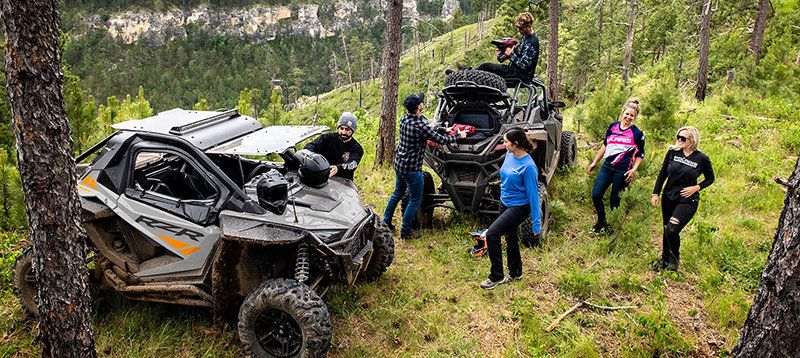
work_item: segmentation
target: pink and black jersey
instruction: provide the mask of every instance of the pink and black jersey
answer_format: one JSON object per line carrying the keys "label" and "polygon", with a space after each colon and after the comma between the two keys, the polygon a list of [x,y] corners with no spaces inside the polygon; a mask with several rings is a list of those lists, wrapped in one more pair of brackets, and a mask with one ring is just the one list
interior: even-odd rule
{"label": "pink and black jersey", "polygon": [[621,129],[621,122],[614,122],[608,128],[605,135],[604,142],[606,149],[604,156],[606,162],[620,169],[629,170],[633,167],[634,158],[644,158],[644,145],[645,145],[643,133],[635,124],[625,130]]}

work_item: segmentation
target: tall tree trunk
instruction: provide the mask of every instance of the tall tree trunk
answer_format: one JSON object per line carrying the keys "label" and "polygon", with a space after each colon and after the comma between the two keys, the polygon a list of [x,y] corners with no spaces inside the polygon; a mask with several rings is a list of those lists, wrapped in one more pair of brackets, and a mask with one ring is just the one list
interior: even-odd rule
{"label": "tall tree trunk", "polygon": [[559,97],[558,63],[558,35],[559,15],[558,0],[550,0],[549,5],[549,32],[548,55],[548,79],[547,83],[548,87],[548,96],[550,101],[556,101]]}
{"label": "tall tree trunk", "polygon": [[623,81],[626,86],[628,85],[629,73],[632,54],[632,49],[635,30],[634,25],[635,27],[637,0],[630,0],[630,9],[628,27],[626,40],[625,51],[622,70],[622,77]]}
{"label": "tall tree trunk", "polygon": [[710,43],[710,27],[712,11],[711,10],[711,6],[712,0],[704,0],[703,9],[701,15],[701,23],[700,40],[698,66],[698,70],[695,97],[698,101],[704,101],[706,95],[706,91],[708,75],[708,62]]}
{"label": "tall tree trunk", "polygon": [[755,65],[758,66],[760,60],[764,35],[769,7],[769,0],[759,0],[758,9],[756,15],[755,25],[750,45],[750,52],[755,56]]}
{"label": "tall tree trunk", "polygon": [[349,56],[348,57],[346,42],[344,36],[344,32],[342,32],[341,36],[343,44],[344,58],[345,56],[348,71],[349,87],[350,91],[352,92],[353,81],[352,78],[352,73]]}
{"label": "tall tree trunk", "polygon": [[43,357],[96,357],[90,315],[90,302],[88,288],[88,270],[84,261],[86,250],[84,238],[77,225],[80,215],[70,123],[66,115],[63,94],[63,77],[59,44],[59,27],[58,0],[2,0],[2,14],[6,37],[5,53],[7,84],[18,152],[19,167],[30,230],[29,238],[33,247],[33,267],[37,278],[38,297],[40,352]]}
{"label": "tall tree trunk", "polygon": [[599,65],[602,55],[602,46],[603,24],[604,1],[605,0],[600,0],[599,6],[598,27],[598,53],[597,62]]}
{"label": "tall tree trunk", "polygon": [[395,149],[395,137],[399,81],[400,59],[402,48],[402,41],[401,32],[403,4],[402,0],[387,0],[386,39],[383,54],[383,91],[381,105],[381,112],[378,141],[376,151],[375,164],[393,164]]}
{"label": "tall tree trunk", "polygon": [[798,160],[788,183],[784,204],[773,241],[773,245],[762,273],[760,283],[741,333],[740,339],[730,356],[747,357],[797,357],[800,350],[800,310],[800,160]]}

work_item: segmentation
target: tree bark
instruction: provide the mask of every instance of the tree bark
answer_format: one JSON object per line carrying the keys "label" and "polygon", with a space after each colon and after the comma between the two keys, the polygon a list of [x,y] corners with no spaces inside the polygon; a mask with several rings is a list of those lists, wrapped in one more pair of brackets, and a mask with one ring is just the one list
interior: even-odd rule
{"label": "tree bark", "polygon": [[558,75],[558,35],[559,15],[558,0],[550,0],[549,5],[549,32],[548,55],[548,79],[547,83],[548,87],[548,99],[551,101],[557,101],[559,97],[559,87],[560,87]]}
{"label": "tree bark", "polygon": [[387,0],[386,39],[383,56],[383,91],[381,105],[381,115],[379,129],[379,136],[376,151],[375,165],[393,164],[395,149],[395,137],[399,81],[400,59],[402,48],[401,28],[403,4],[402,0]]}
{"label": "tree bark", "polygon": [[3,0],[2,7],[6,38],[5,57],[8,90],[18,152],[19,167],[30,230],[29,239],[33,247],[33,265],[37,280],[38,296],[40,352],[43,357],[96,357],[90,315],[90,302],[88,288],[88,270],[84,260],[86,253],[85,241],[77,225],[80,213],[70,123],[66,115],[62,89],[63,81],[59,43],[59,27],[58,0]]}
{"label": "tree bark", "polygon": [[750,52],[755,56],[755,66],[759,65],[762,50],[763,38],[765,30],[769,7],[769,0],[759,0],[758,9],[756,15],[755,25],[750,45]]}
{"label": "tree bark", "polygon": [[700,39],[697,82],[696,87],[695,98],[699,101],[704,101],[706,95],[706,91],[708,75],[708,61],[710,44],[710,40],[711,6],[712,0],[704,0],[703,9],[701,15],[701,24]]}
{"label": "tree bark", "polygon": [[800,352],[800,315],[800,160],[798,160],[788,183],[784,204],[773,241],[773,245],[761,276],[761,280],[742,330],[739,342],[733,350],[731,356],[746,357],[797,357]]}
{"label": "tree bark", "polygon": [[635,31],[635,20],[636,16],[637,0],[630,0],[630,9],[629,18],[626,41],[625,47],[625,51],[622,70],[622,77],[623,81],[626,86],[628,85],[629,73],[632,54],[632,50],[633,42]]}

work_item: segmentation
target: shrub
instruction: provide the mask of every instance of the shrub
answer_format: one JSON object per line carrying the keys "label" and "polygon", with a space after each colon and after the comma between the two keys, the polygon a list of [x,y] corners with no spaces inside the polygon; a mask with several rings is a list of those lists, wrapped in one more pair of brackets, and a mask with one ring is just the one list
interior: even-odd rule
{"label": "shrub", "polygon": [[648,130],[648,135],[651,135],[660,140],[665,140],[679,127],[676,115],[675,114],[680,105],[680,101],[679,92],[676,88],[674,78],[671,74],[666,74],[655,81],[654,85],[645,96],[642,104],[641,113],[646,119],[644,129]]}
{"label": "shrub", "polygon": [[598,141],[602,139],[609,124],[619,120],[622,106],[629,99],[630,91],[626,89],[623,83],[617,79],[612,79],[607,82],[603,90],[594,94],[587,102],[586,117],[586,132],[589,136],[590,140]]}

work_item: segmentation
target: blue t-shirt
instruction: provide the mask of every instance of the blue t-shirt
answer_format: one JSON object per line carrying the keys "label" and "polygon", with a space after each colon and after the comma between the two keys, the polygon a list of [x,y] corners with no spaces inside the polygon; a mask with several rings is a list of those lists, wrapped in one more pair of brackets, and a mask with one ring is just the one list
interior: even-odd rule
{"label": "blue t-shirt", "polygon": [[538,234],[541,230],[541,219],[538,189],[538,168],[529,154],[521,158],[516,158],[510,151],[506,155],[500,171],[501,185],[501,195],[500,200],[506,207],[519,206],[530,204],[533,227],[533,232]]}

